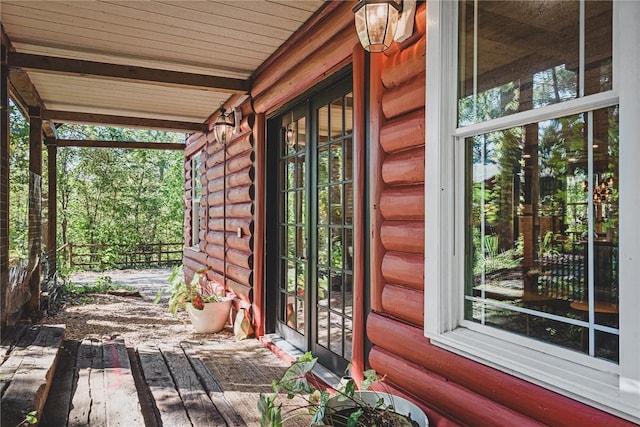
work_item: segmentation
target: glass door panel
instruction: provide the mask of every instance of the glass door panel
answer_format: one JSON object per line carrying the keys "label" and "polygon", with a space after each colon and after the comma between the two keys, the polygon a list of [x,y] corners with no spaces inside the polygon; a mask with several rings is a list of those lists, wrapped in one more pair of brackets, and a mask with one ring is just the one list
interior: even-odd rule
{"label": "glass door panel", "polygon": [[306,120],[304,116],[296,118],[292,115],[283,119],[280,144],[279,168],[281,176],[279,193],[280,201],[280,216],[278,224],[279,230],[281,270],[279,288],[278,332],[294,344],[301,347],[305,346],[306,309],[305,294],[307,278],[307,252],[308,232],[307,225],[306,154]]}
{"label": "glass door panel", "polygon": [[353,225],[352,162],[352,93],[346,93],[329,100],[325,103],[319,102],[315,109],[317,116],[316,139],[317,143],[315,150],[318,160],[316,170],[317,179],[316,188],[318,196],[316,207],[317,225],[316,245],[318,253],[315,266],[317,274],[313,315],[313,322],[316,326],[312,351],[320,357],[321,362],[337,367],[346,365],[342,362],[351,360],[352,314],[353,300],[352,283]]}
{"label": "glass door panel", "polygon": [[301,350],[310,350],[319,357],[322,364],[337,373],[343,372],[351,358],[353,296],[352,292],[353,220],[353,178],[352,97],[350,79],[283,114],[275,121],[280,128],[278,158],[279,177],[278,182],[278,255],[279,260],[276,332]]}

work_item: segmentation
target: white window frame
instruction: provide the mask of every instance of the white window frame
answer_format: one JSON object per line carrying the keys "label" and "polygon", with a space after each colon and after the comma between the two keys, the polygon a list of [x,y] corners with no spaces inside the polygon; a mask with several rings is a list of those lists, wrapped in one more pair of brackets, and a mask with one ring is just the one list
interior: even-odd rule
{"label": "white window frame", "polygon": [[[458,25],[457,2],[428,0],[427,15],[425,182],[438,184],[425,186],[425,227],[425,299],[424,334],[433,344],[632,421],[640,423],[640,322],[638,315],[640,299],[640,227],[638,217],[640,202],[640,118],[640,80],[637,74],[640,69],[640,2],[614,1],[613,26],[613,90],[501,118],[456,130],[457,29]],[[464,186],[461,179],[455,180],[462,157],[455,150],[456,138],[479,133],[490,126],[504,129],[522,124],[523,120],[538,121],[616,105],[620,105],[619,216],[619,292],[620,356],[617,364],[493,328],[476,327],[463,319],[464,285],[463,281],[464,247]]]}

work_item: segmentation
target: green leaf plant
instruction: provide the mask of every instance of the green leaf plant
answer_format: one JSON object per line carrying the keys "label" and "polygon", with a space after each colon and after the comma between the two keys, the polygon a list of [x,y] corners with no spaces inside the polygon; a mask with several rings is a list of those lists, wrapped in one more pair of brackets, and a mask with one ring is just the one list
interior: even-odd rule
{"label": "green leaf plant", "polygon": [[[310,421],[309,426],[330,425],[353,427],[412,427],[417,425],[405,416],[396,413],[392,405],[386,404],[385,399],[381,397],[372,404],[367,403],[355,396],[358,390],[353,379],[349,378],[333,393],[312,384],[309,378],[314,378],[311,373],[318,360],[308,351],[289,367],[280,379],[272,381],[273,395],[260,394],[258,405],[261,415],[261,427],[281,427],[291,418],[309,415]],[[378,376],[375,370],[368,370],[363,372],[364,378],[360,386],[360,391],[366,390],[375,383],[381,383],[385,378]],[[350,401],[352,408],[345,412],[341,411],[336,412],[329,404],[331,398],[335,398],[340,402]],[[301,396],[300,404],[295,403],[284,408],[282,403],[279,399],[285,393],[288,400]],[[307,408],[306,412],[301,410]]]}
{"label": "green leaf plant", "polygon": [[168,305],[169,312],[176,317],[179,310],[184,308],[187,303],[191,303],[196,310],[204,310],[204,303],[211,302],[219,302],[225,300],[221,289],[221,285],[216,287],[214,282],[203,280],[209,268],[207,267],[197,271],[189,283],[185,282],[183,266],[181,265],[174,268],[168,280],[171,294],[170,295]]}

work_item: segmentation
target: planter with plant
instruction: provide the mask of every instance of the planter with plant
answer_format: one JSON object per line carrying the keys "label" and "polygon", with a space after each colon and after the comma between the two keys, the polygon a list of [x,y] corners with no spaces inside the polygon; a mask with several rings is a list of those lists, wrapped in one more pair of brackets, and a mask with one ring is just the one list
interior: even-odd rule
{"label": "planter with plant", "polygon": [[[272,382],[273,394],[268,396],[261,393],[258,405],[261,415],[261,427],[281,427],[289,419],[308,415],[310,419],[309,426],[328,425],[339,427],[428,427],[428,420],[425,414],[418,406],[403,398],[384,392],[366,390],[374,383],[381,383],[384,379],[377,376],[374,370],[363,371],[364,379],[359,390],[356,389],[355,382],[349,378],[333,393],[314,385],[310,381],[311,372],[317,361],[310,353],[306,353],[287,369],[280,380]],[[283,403],[278,400],[285,393],[288,400],[302,395],[302,403],[290,405],[283,412]]]}
{"label": "planter with plant", "polygon": [[170,285],[169,311],[175,318],[179,310],[183,309],[187,312],[194,327],[196,333],[216,333],[223,329],[229,318],[233,295],[225,295],[223,286],[207,280],[206,275],[208,268],[202,269],[196,272],[189,283],[185,280],[183,266],[174,268],[168,280]]}

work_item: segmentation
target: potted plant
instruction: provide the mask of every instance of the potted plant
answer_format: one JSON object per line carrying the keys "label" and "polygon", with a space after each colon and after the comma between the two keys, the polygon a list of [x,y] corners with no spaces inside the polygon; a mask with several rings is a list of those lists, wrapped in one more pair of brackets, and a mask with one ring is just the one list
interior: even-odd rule
{"label": "potted plant", "polygon": [[175,318],[180,309],[186,309],[196,333],[216,333],[223,329],[229,317],[233,295],[225,296],[223,286],[207,280],[206,275],[208,267],[197,271],[190,282],[185,282],[183,266],[174,268],[168,280],[170,285],[169,311]]}
{"label": "potted plant", "polygon": [[[382,382],[384,378],[379,378],[374,370],[363,371],[364,379],[358,391],[353,380],[347,376],[334,393],[330,393],[325,389],[312,385],[309,380],[309,375],[318,360],[308,352],[287,369],[280,380],[271,382],[274,392],[270,397],[260,393],[258,407],[261,413],[261,427],[280,427],[289,419],[310,414],[309,426],[326,425],[350,427],[428,427],[428,420],[425,414],[418,406],[403,398],[384,392],[366,390],[373,384]],[[277,400],[285,392],[289,400],[297,396],[303,396],[302,402],[283,413],[283,404]]]}

